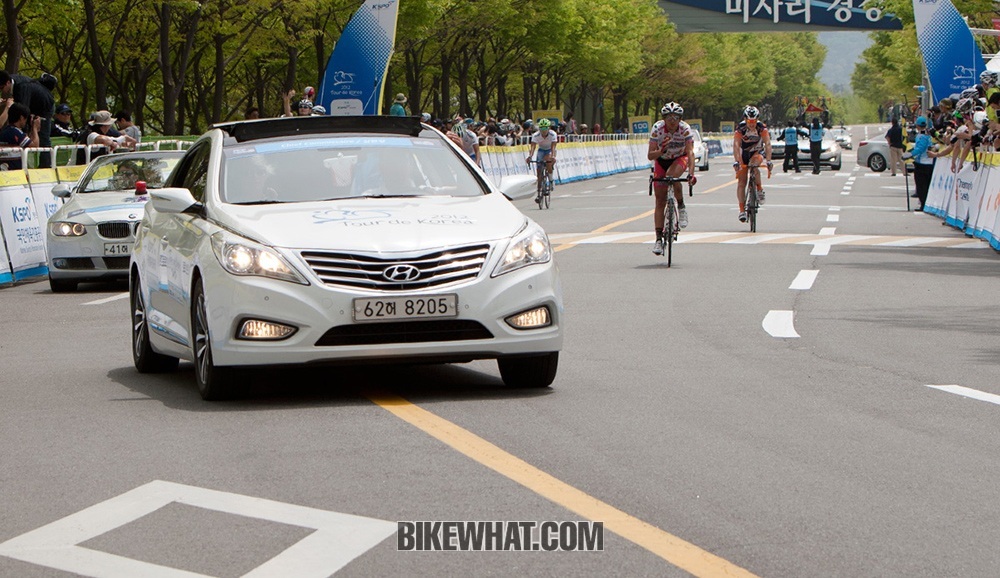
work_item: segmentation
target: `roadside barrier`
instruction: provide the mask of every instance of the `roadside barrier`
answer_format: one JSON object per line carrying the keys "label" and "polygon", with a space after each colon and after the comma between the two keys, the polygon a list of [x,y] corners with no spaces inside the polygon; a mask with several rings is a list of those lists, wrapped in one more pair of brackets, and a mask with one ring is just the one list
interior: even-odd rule
{"label": "roadside barrier", "polygon": [[[581,135],[570,141],[558,143],[556,150],[555,181],[559,184],[600,177],[618,173],[640,170],[648,170],[650,163],[645,156],[648,150],[649,137],[647,133],[631,135],[622,134],[604,135]],[[499,184],[502,177],[510,175],[533,175],[532,168],[525,162],[530,146],[522,144],[510,146],[481,146],[483,170],[495,184]]]}
{"label": "roadside barrier", "polygon": [[968,236],[986,241],[994,249],[1000,251],[1000,153],[979,153],[978,165],[969,157],[957,173],[952,173],[950,159],[942,158],[936,162],[924,212],[940,217],[949,225],[964,232]]}

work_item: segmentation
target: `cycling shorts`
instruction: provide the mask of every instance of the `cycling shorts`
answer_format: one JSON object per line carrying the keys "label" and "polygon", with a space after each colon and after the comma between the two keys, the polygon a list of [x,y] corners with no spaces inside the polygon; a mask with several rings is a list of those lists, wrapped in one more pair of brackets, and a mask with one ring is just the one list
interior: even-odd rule
{"label": "cycling shorts", "polygon": [[[755,155],[759,155],[763,158],[763,151],[746,150],[742,150],[742,165],[749,165],[753,156]],[[760,164],[765,164],[762,159]]]}
{"label": "cycling shorts", "polygon": [[535,160],[540,163],[544,162],[544,158],[552,152],[552,149],[542,149],[538,148],[536,152],[536,156]]}
{"label": "cycling shorts", "polygon": [[681,164],[681,172],[687,169],[688,158],[686,154],[681,156],[670,159],[657,158],[654,167],[654,178],[661,178],[666,176],[667,171],[675,164]]}

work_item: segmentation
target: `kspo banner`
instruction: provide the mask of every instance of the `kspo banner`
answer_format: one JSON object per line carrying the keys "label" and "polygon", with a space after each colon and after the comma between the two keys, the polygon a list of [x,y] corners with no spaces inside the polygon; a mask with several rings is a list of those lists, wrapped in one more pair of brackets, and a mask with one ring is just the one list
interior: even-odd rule
{"label": "kspo banner", "polygon": [[902,30],[902,22],[894,16],[883,12],[878,8],[864,8],[865,0],[659,0],[659,4],[680,32],[742,32],[761,31],[874,30]]}

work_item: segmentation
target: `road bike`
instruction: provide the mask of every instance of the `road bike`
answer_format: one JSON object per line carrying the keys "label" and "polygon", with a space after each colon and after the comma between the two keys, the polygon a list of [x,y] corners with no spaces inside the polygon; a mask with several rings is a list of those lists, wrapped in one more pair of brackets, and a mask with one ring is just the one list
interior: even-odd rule
{"label": "road bike", "polygon": [[[554,186],[551,166],[543,161],[529,160],[529,164],[537,164],[535,173],[539,178],[539,182],[537,188],[535,201],[541,210],[550,208],[551,196]],[[545,165],[544,170],[541,165]]]}
{"label": "road bike", "polygon": [[757,218],[757,213],[760,205],[757,190],[757,179],[760,171],[754,169],[759,169],[760,165],[756,164],[747,165],[747,179],[746,186],[744,190],[745,196],[745,206],[747,217],[751,232],[756,232]]}
{"label": "road bike", "polygon": [[672,189],[669,185],[680,182],[688,182],[688,188],[689,196],[693,196],[693,187],[695,182],[693,177],[656,177],[651,174],[649,186],[649,195],[653,196],[653,182],[661,182],[668,185],[666,205],[664,211],[664,225],[662,231],[662,238],[665,242],[664,253],[667,258],[667,266],[670,267],[672,262],[672,246],[674,241],[676,241],[680,229],[678,217],[678,211]]}

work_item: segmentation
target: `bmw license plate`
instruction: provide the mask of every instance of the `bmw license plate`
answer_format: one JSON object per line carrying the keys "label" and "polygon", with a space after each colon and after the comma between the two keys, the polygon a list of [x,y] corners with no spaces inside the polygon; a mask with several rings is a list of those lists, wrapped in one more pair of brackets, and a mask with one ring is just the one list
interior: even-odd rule
{"label": "bmw license plate", "polygon": [[353,300],[353,317],[356,322],[434,318],[457,317],[457,295],[453,294],[437,295],[379,298],[358,298]]}
{"label": "bmw license plate", "polygon": [[133,243],[104,243],[104,256],[130,256],[132,253]]}

